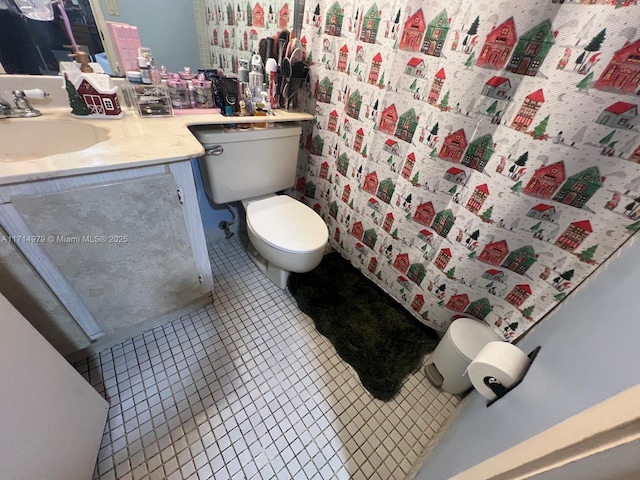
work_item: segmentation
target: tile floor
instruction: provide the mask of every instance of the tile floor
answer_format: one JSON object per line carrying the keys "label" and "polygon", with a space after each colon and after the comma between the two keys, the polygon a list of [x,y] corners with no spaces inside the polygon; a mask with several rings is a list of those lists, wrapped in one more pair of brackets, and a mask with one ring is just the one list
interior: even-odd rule
{"label": "tile floor", "polygon": [[101,479],[300,479],[305,480],[354,479],[380,480],[405,479],[427,445],[455,409],[460,399],[432,388],[421,370],[409,377],[397,398],[387,403],[372,398],[360,384],[354,371],[337,356],[330,342],[316,332],[309,317],[299,311],[290,293],[277,289],[256,270],[236,238],[209,244],[215,280],[214,304],[128,340],[74,366],[111,404],[94,477]]}

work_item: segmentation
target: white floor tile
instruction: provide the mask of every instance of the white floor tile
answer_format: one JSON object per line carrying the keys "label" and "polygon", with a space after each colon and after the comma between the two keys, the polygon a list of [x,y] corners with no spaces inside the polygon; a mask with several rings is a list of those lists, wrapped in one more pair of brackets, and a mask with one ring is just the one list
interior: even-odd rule
{"label": "white floor tile", "polygon": [[110,402],[111,407],[94,478],[173,479],[347,479],[404,479],[428,442],[458,406],[458,397],[440,392],[429,384],[421,370],[410,376],[397,397],[388,403],[375,400],[361,385],[354,370],[339,358],[329,341],[316,332],[311,319],[299,311],[292,295],[273,286],[252,264],[236,239],[209,244],[215,282],[214,304],[140,335],[75,366]]}

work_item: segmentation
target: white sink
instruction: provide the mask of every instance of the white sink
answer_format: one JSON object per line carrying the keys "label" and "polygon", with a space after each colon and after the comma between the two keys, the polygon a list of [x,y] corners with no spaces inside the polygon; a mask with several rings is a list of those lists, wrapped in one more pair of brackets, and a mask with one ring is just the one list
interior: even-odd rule
{"label": "white sink", "polygon": [[108,130],[85,123],[81,120],[49,120],[24,118],[26,119],[14,119],[0,120],[0,160],[7,161],[19,161],[36,159],[57,154],[73,152],[83,150],[108,139]]}

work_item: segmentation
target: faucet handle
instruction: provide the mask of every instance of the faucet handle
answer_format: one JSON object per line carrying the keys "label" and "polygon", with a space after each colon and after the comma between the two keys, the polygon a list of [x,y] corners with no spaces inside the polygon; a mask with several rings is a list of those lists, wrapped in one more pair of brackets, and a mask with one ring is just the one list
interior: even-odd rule
{"label": "faucet handle", "polygon": [[50,94],[38,88],[33,89],[21,90],[17,90],[13,91],[14,97],[17,98],[42,99],[50,95]]}

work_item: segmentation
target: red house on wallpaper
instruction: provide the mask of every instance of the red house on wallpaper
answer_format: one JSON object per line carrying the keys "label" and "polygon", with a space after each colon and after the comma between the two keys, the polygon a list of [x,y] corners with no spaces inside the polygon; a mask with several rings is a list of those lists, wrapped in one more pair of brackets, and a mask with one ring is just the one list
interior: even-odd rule
{"label": "red house on wallpaper", "polygon": [[533,176],[529,181],[523,191],[525,194],[544,199],[551,199],[555,193],[565,181],[566,177],[564,162],[560,161],[549,165],[543,166],[534,172]]}
{"label": "red house on wallpaper", "polygon": [[414,51],[418,51],[422,43],[423,35],[426,29],[426,26],[422,9],[420,9],[409,17],[405,23],[401,36],[399,47],[401,49]]}
{"label": "red house on wallpaper", "polygon": [[594,88],[601,90],[625,94],[633,94],[640,85],[640,38],[633,43],[627,42],[622,48],[614,53],[613,57],[598,79],[594,84]]}
{"label": "red house on wallpaper", "polygon": [[352,228],[351,232],[352,236],[353,236],[359,240],[363,240],[364,230],[362,223],[358,221],[359,222],[355,222]]}
{"label": "red house on wallpaper", "polygon": [[446,248],[442,248],[434,261],[435,266],[440,270],[444,271],[448,263],[452,257],[451,249]]}
{"label": "red house on wallpaper", "polygon": [[349,50],[346,44],[345,44],[340,48],[339,52],[339,56],[337,66],[337,70],[341,72],[346,72],[347,67]]}
{"label": "red house on wallpaper", "polygon": [[344,203],[348,203],[350,198],[351,188],[349,184],[346,184],[343,190],[342,196],[341,198]]}
{"label": "red house on wallpaper", "polygon": [[379,131],[392,135],[394,134],[396,126],[398,120],[398,116],[395,105],[394,103],[386,108],[382,111],[378,128]]}
{"label": "red house on wallpaper", "polygon": [[387,232],[391,232],[391,228],[393,227],[394,221],[394,217],[393,215],[390,211],[385,217],[385,219],[382,226],[383,230]]}
{"label": "red house on wallpaper", "polygon": [[508,246],[506,240],[501,240],[486,245],[481,253],[478,258],[482,262],[490,264],[498,267],[507,256],[509,252]]}
{"label": "red house on wallpaper", "polygon": [[285,3],[279,12],[278,23],[278,28],[281,29],[285,29],[288,27],[289,19],[289,7],[288,3]]}
{"label": "red house on wallpaper", "polygon": [[413,168],[415,164],[416,160],[415,154],[412,151],[406,158],[401,172],[401,176],[406,179],[409,179],[411,175]]}
{"label": "red house on wallpaper", "polygon": [[512,305],[518,308],[527,300],[532,293],[531,288],[526,284],[519,284],[514,287],[511,291],[505,298],[506,301]]}
{"label": "red house on wallpaper", "polygon": [[394,268],[403,273],[406,274],[410,265],[409,258],[408,254],[404,253],[398,255],[397,256],[393,264]]}
{"label": "red house on wallpaper", "polygon": [[470,302],[467,294],[457,294],[451,296],[446,305],[446,308],[461,313],[465,311]]}
{"label": "red house on wallpaper", "polygon": [[411,304],[411,308],[418,313],[425,303],[424,296],[420,294],[416,294]]}
{"label": "red house on wallpaper", "polygon": [[445,68],[441,68],[436,74],[432,83],[431,88],[428,94],[427,102],[432,105],[436,104],[440,95],[446,76],[444,69]]}
{"label": "red house on wallpaper", "polygon": [[321,166],[319,174],[319,178],[326,179],[328,179],[329,173],[329,165],[326,161],[322,163]]}
{"label": "red house on wallpaper", "polygon": [[252,26],[259,27],[265,27],[264,14],[264,10],[260,3],[256,3],[252,11]]}
{"label": "red house on wallpaper", "polygon": [[379,181],[375,171],[366,175],[363,185],[363,190],[368,193],[375,195],[378,189]]}
{"label": "red house on wallpaper", "polygon": [[572,222],[563,233],[559,236],[554,245],[568,251],[572,252],[582,244],[582,243],[593,231],[591,224],[588,220]]}
{"label": "red house on wallpaper", "polygon": [[420,205],[416,208],[416,212],[414,213],[413,220],[418,223],[426,226],[430,225],[435,217],[436,212],[435,211],[432,202],[429,201]]}
{"label": "red house on wallpaper", "polygon": [[466,208],[473,213],[477,213],[482,207],[486,199],[489,195],[489,191],[487,183],[476,186],[473,192],[466,205]]}
{"label": "red house on wallpaper", "polygon": [[544,94],[542,89],[539,89],[526,96],[518,112],[514,118],[510,127],[518,131],[526,131],[532,123],[535,117],[542,105],[545,101]]}
{"label": "red house on wallpaper", "polygon": [[382,57],[379,51],[372,59],[368,76],[368,83],[374,85],[378,82],[379,74],[382,61]]}
{"label": "red house on wallpaper", "polygon": [[357,152],[360,152],[362,147],[362,143],[364,138],[364,132],[362,128],[360,128],[356,131],[353,146],[353,150]]}
{"label": "red house on wallpaper", "polygon": [[504,22],[493,29],[487,36],[484,44],[482,48],[476,64],[481,67],[499,69],[503,69],[509,58],[512,48],[516,45],[517,39],[515,24],[512,16]]}
{"label": "red house on wallpaper", "polygon": [[335,132],[337,128],[338,118],[338,114],[336,110],[333,110],[330,114],[329,112],[329,117],[327,129],[332,132]]}
{"label": "red house on wallpaper", "polygon": [[459,163],[468,145],[464,129],[460,129],[446,136],[443,145],[438,155],[439,158],[457,163]]}

